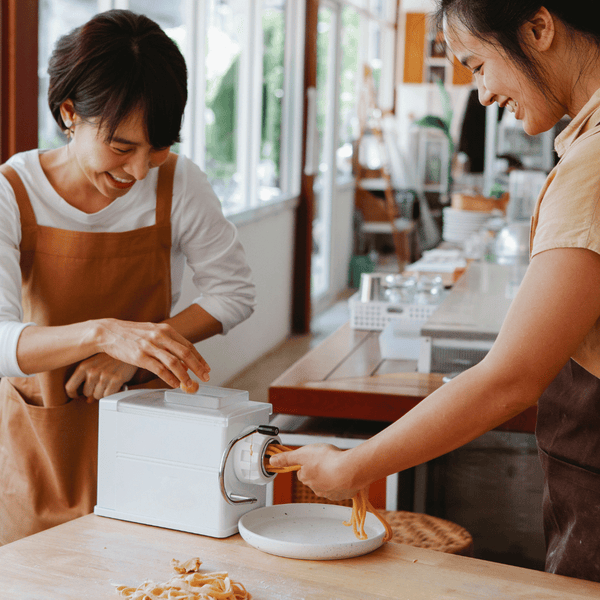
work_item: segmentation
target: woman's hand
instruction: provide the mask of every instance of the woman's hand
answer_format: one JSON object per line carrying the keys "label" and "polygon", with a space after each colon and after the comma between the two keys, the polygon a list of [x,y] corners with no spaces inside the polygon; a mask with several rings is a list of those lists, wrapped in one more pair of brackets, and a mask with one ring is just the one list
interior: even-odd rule
{"label": "woman's hand", "polygon": [[123,385],[131,380],[139,369],[135,366],[125,363],[103,353],[99,353],[79,363],[64,387],[69,398],[77,398],[84,395],[89,403],[120,391]]}
{"label": "woman's hand", "polygon": [[270,457],[270,464],[277,467],[284,467],[298,465],[302,467],[297,473],[298,479],[313,490],[316,495],[335,501],[342,500],[354,497],[360,489],[353,487],[351,463],[347,459],[349,455],[347,451],[343,451],[332,445],[326,444],[311,444],[290,452],[284,452]]}
{"label": "woman's hand", "polygon": [[96,320],[93,334],[100,350],[117,360],[152,372],[172,387],[194,388],[194,380],[189,376],[189,369],[202,381],[209,381],[210,368],[191,342],[178,333],[171,325],[164,323],[155,324],[124,321],[113,319]]}

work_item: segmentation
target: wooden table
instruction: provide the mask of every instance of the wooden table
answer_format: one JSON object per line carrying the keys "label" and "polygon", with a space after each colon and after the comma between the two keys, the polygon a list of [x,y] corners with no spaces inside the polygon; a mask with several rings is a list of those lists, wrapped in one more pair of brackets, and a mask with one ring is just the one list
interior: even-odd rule
{"label": "wooden table", "polygon": [[329,561],[306,561],[281,558],[262,553],[245,543],[239,535],[224,539],[217,539],[89,515],[0,548],[0,597],[13,600],[105,600],[118,597],[112,584],[137,586],[148,579],[160,584],[173,576],[170,563],[173,558],[183,561],[196,556],[202,559],[202,572],[228,571],[231,578],[243,584],[256,600],[345,600],[360,599],[429,600],[436,599],[451,600],[494,599],[503,600],[541,598],[545,600],[596,599],[600,597],[600,584],[402,545],[389,543],[370,554],[352,559]]}
{"label": "wooden table", "polygon": [[[273,406],[274,413],[393,422],[402,416],[428,395],[443,385],[443,374],[414,373],[415,365],[404,361],[382,359],[379,346],[379,331],[354,330],[346,323],[303,357],[273,382],[269,389],[269,401]],[[497,428],[501,430],[532,433],[535,429],[537,407],[532,407]]]}

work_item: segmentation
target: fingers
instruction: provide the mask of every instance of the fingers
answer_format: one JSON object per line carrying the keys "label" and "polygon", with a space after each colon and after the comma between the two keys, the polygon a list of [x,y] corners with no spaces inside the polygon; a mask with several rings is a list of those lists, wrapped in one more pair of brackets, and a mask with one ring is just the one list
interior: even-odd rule
{"label": "fingers", "polygon": [[339,458],[345,453],[333,445],[325,444],[310,444],[294,451],[284,452],[271,456],[269,461],[271,466],[278,469],[300,465],[301,467],[297,472],[297,479],[312,489],[316,495],[337,501],[353,497],[359,491],[350,486],[340,467]]}
{"label": "fingers", "polygon": [[276,454],[270,457],[269,462],[272,466],[282,468],[296,465],[301,464],[299,459],[294,459],[298,451],[291,451],[289,452],[283,452],[279,454]]}
{"label": "fingers", "polygon": [[127,322],[110,319],[104,319],[99,322],[100,331],[98,335],[100,339],[99,345],[109,355],[152,372],[172,387],[194,388],[195,384],[188,371],[194,373],[201,381],[206,382],[210,380],[210,367],[191,342],[186,339],[168,324],[164,323],[159,324]]}
{"label": "fingers", "polygon": [[[154,341],[159,348],[164,343],[164,349],[178,358],[186,370],[190,369],[203,381],[207,382],[210,378],[210,367],[192,343],[181,335],[168,324],[163,323],[155,326],[165,339],[163,340],[159,338]],[[188,384],[189,374],[186,379],[179,378],[182,383]]]}
{"label": "fingers", "polygon": [[120,391],[123,385],[132,379],[138,367],[124,363],[101,352],[81,362],[65,385],[66,394],[71,398],[76,398],[83,395],[87,398],[88,402],[92,402]]}
{"label": "fingers", "polygon": [[[198,384],[190,377],[188,370],[192,371],[201,381],[206,382],[210,381],[210,367],[192,343],[182,336],[170,326],[166,324],[157,324],[156,328],[159,335],[154,337],[153,343],[159,349],[155,357],[165,368],[164,370],[159,364],[154,364],[162,373],[155,373],[173,387],[181,387],[185,390],[196,390]],[[171,377],[171,373],[175,378]]]}
{"label": "fingers", "polygon": [[85,382],[85,371],[78,366],[74,373],[67,382],[65,386],[65,390],[68,397],[72,399],[78,398],[80,396],[79,391],[80,386]]}
{"label": "fingers", "polygon": [[199,384],[195,380],[191,380],[192,384],[190,385],[186,385],[182,383],[181,382],[180,387],[184,392],[193,394],[197,392],[199,388]]}

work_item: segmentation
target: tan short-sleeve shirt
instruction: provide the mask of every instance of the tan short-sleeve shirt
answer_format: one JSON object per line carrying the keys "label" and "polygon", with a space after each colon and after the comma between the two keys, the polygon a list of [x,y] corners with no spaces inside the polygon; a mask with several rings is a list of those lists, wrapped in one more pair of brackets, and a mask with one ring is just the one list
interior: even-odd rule
{"label": "tan short-sleeve shirt", "polygon": [[[556,248],[585,248],[600,254],[600,90],[598,90],[563,132],[556,138],[555,147],[560,159],[550,174],[538,198],[531,225],[531,256]],[[572,358],[591,373],[600,378],[600,318],[574,354]]]}

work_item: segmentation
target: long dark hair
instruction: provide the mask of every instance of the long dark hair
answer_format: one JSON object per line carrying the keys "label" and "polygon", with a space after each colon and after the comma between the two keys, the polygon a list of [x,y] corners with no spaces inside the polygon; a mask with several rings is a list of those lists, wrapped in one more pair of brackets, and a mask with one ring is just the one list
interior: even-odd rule
{"label": "long dark hair", "polygon": [[536,0],[437,0],[437,9],[433,16],[436,24],[441,30],[444,17],[451,23],[458,21],[471,34],[483,41],[491,42],[501,47],[516,65],[535,82],[548,91],[548,75],[527,50],[521,37],[522,25],[531,19],[543,7],[562,22],[571,36],[571,41],[575,43],[577,39],[582,37],[593,43],[600,53],[600,21],[593,17],[598,4],[592,0],[550,0],[543,2]]}
{"label": "long dark hair", "polygon": [[66,129],[60,113],[60,105],[70,98],[77,115],[84,120],[96,119],[110,142],[120,123],[135,110],[142,109],[150,145],[156,148],[168,147],[179,140],[182,120],[187,97],[187,71],[184,58],[176,45],[155,22],[145,16],[125,10],[111,10],[98,14],[86,23],[59,39],[49,62],[49,83],[48,102],[52,114],[62,131]]}

